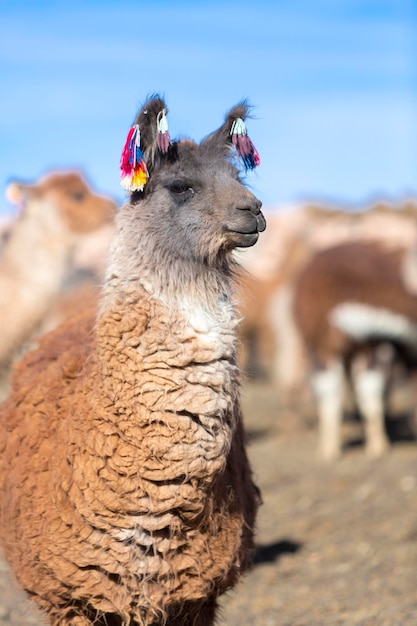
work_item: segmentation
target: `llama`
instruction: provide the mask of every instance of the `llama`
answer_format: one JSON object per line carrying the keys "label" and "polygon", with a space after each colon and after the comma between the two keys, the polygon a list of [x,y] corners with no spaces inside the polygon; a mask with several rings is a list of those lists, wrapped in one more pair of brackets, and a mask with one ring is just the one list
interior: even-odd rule
{"label": "llama", "polygon": [[[378,203],[365,208],[358,212],[350,212],[335,208],[309,204],[297,206],[285,206],[268,216],[268,231],[255,249],[241,255],[240,262],[254,279],[254,285],[248,291],[243,283],[242,315],[245,321],[240,327],[244,347],[252,346],[264,373],[269,373],[280,400],[298,410],[301,404],[311,404],[311,394],[306,383],[309,377],[308,356],[298,331],[293,321],[293,284],[299,272],[318,250],[334,246],[347,241],[370,240],[384,242],[387,246],[406,248],[413,253],[417,248],[416,205],[410,200],[397,205]],[[411,262],[411,273],[404,267],[404,277],[410,290],[417,290],[417,278]]]}
{"label": "llama", "polygon": [[295,288],[294,303],[295,320],[310,355],[313,369],[312,384],[316,398],[319,423],[319,453],[325,461],[333,461],[342,453],[341,428],[345,372],[349,374],[359,411],[364,419],[366,448],[369,457],[379,457],[388,449],[389,443],[384,424],[384,402],[390,370],[398,357],[410,368],[417,365],[417,295],[409,291],[402,278],[404,263],[410,263],[407,253],[400,249],[389,249],[375,242],[358,241],[345,243],[318,252],[300,274]]}
{"label": "llama", "polygon": [[[249,111],[246,102],[231,108],[222,126],[198,144],[188,140],[171,141],[166,128],[166,104],[157,94],[148,99],[139,112],[122,156],[123,183],[132,193],[116,217],[116,228],[97,314],[80,315],[42,338],[38,350],[27,353],[15,370],[12,392],[0,410],[1,437],[0,473],[1,539],[5,554],[19,582],[47,614],[51,625],[129,625],[210,626],[215,617],[218,596],[235,585],[250,564],[259,491],[254,484],[247,456],[239,398],[239,374],[235,353],[234,272],[232,250],[252,246],[266,226],[259,201],[242,183],[236,155],[243,155],[245,164],[256,164],[256,154],[243,122]],[[130,177],[126,173],[127,157],[136,165]]]}
{"label": "llama", "polygon": [[33,186],[12,182],[7,191],[10,200],[19,205],[20,212],[5,234],[0,259],[0,318],[2,330],[0,345],[0,368],[7,374],[11,362],[23,343],[32,337],[41,327],[43,322],[72,276],[71,259],[79,246],[91,243],[89,239],[99,231],[111,227],[114,220],[116,205],[112,200],[92,193],[80,174],[73,172],[56,172],[46,176]]}

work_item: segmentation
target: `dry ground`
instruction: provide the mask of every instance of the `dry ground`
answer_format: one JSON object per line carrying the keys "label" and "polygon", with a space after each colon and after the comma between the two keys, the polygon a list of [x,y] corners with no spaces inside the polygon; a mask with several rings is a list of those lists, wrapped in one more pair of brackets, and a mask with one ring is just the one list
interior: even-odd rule
{"label": "dry ground", "polygon": [[[361,445],[349,446],[341,461],[331,467],[324,467],[316,461],[314,429],[308,428],[299,416],[280,409],[274,390],[263,384],[248,384],[244,390],[245,419],[250,438],[250,454],[258,483],[262,490],[264,503],[259,516],[257,539],[258,548],[255,566],[237,590],[223,598],[219,626],[416,626],[417,619],[417,444],[409,441],[396,441],[390,453],[379,462],[366,459]],[[40,617],[22,594],[17,592],[4,564],[0,561],[0,625],[22,626],[41,623]],[[360,425],[347,424],[345,434],[348,440],[361,439]]]}

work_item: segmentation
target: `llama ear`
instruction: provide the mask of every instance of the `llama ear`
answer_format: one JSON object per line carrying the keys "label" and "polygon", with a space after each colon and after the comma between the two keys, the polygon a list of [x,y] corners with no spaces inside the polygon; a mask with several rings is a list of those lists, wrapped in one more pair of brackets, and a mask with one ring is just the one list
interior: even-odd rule
{"label": "llama ear", "polygon": [[167,110],[166,103],[156,94],[147,100],[136,116],[134,124],[128,133],[125,145],[122,152],[120,164],[121,172],[121,185],[128,191],[142,191],[154,169],[158,166],[162,154],[167,154],[172,143],[169,134],[166,116]]}
{"label": "llama ear", "polygon": [[216,145],[225,146],[229,149],[231,143],[235,147],[238,155],[241,158],[246,169],[252,169],[260,164],[260,159],[259,154],[248,135],[245,123],[245,120],[248,116],[250,112],[250,107],[245,100],[231,109],[226,116],[224,124],[216,131],[207,137],[203,143],[207,145]]}
{"label": "llama ear", "polygon": [[20,204],[22,201],[22,196],[23,196],[21,187],[17,182],[12,182],[7,185],[5,192],[5,197],[7,201],[11,204],[16,205]]}
{"label": "llama ear", "polygon": [[14,181],[7,185],[5,192],[5,197],[7,201],[11,204],[15,205],[20,206],[24,205],[30,197],[34,197],[39,194],[38,190],[36,185],[32,185]]}

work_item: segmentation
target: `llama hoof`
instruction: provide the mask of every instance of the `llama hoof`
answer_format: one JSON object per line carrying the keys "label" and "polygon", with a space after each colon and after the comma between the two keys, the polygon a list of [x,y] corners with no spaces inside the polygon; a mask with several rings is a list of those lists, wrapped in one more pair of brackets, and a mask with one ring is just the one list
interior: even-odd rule
{"label": "llama hoof", "polygon": [[341,456],[341,452],[340,448],[331,448],[327,449],[320,449],[318,453],[319,461],[323,463],[328,464],[336,462]]}
{"label": "llama hoof", "polygon": [[368,443],[366,446],[366,452],[367,456],[371,459],[375,459],[380,458],[386,454],[390,450],[390,446],[389,442],[385,440],[380,440],[382,441]]}

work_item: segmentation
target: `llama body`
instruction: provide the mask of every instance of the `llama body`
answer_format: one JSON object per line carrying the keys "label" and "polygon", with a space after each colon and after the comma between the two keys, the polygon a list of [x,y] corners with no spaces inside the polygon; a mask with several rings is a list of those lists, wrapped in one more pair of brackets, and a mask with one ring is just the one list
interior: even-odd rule
{"label": "llama body", "polygon": [[21,207],[20,213],[7,234],[0,258],[0,318],[2,330],[0,345],[0,365],[6,369],[21,346],[39,330],[45,318],[56,302],[64,287],[65,282],[71,274],[71,257],[82,239],[113,222],[116,206],[110,199],[92,193],[79,174],[62,172],[48,175],[35,185],[13,184],[13,198]]}
{"label": "llama body", "polygon": [[369,456],[381,456],[389,446],[384,424],[386,391],[390,367],[398,354],[408,366],[415,367],[417,360],[417,297],[407,289],[402,277],[402,267],[406,257],[401,250],[388,250],[375,243],[365,242],[350,242],[319,252],[302,272],[297,284],[294,304],[296,320],[310,355],[313,371],[313,386],[318,405],[320,455],[328,461],[340,455],[342,445],[340,427],[342,421],[345,372],[349,373],[358,407],[365,421],[366,445]]}
{"label": "llama body", "polygon": [[[54,394],[54,403],[66,407],[62,414],[42,399],[46,390],[40,388],[36,399],[32,385],[30,395],[37,408],[35,416],[25,416],[32,433],[31,445],[36,452],[27,477],[18,449],[6,451],[6,456],[15,460],[8,470],[16,478],[22,470],[27,484],[27,501],[19,495],[19,506],[31,512],[31,524],[25,519],[8,530],[5,549],[11,562],[19,561],[22,586],[32,592],[40,579],[48,602],[58,597],[64,586],[76,586],[79,599],[89,598],[95,610],[129,616],[133,597],[137,603],[135,621],[147,623],[145,614],[163,609],[163,594],[171,594],[177,603],[197,601],[209,594],[214,580],[223,578],[224,589],[233,584],[248,564],[248,553],[240,554],[242,520],[249,526],[243,539],[247,551],[254,520],[256,495],[251,483],[243,450],[230,452],[232,438],[241,427],[236,395],[237,371],[233,362],[232,329],[217,335],[215,343],[199,335],[181,312],[174,316],[158,301],[145,298],[145,308],[139,291],[137,306],[132,306],[130,318],[116,309],[106,314],[96,327],[101,339],[98,349],[111,355],[104,386],[85,338],[93,334],[93,319],[85,320],[86,334],[81,333],[79,318],[71,329],[74,341],[83,345],[80,355],[48,362],[48,395]],[[22,543],[40,547],[45,523],[49,526],[43,561],[27,565],[15,551]],[[42,350],[60,353],[60,332],[54,332]],[[49,438],[44,441],[44,412],[55,416],[49,421]],[[12,494],[4,499],[14,509],[3,514],[17,520]],[[27,422],[10,426],[21,432],[30,430]],[[109,408],[91,419],[106,398]],[[72,385],[70,399],[65,393],[73,376],[78,384]],[[120,372],[127,372],[127,364],[132,377],[120,381]],[[53,577],[44,577],[45,565],[53,571]],[[36,353],[27,355],[25,366],[34,358]],[[203,536],[199,531],[200,525],[207,525]],[[71,423],[65,417],[71,410]],[[68,378],[62,379],[63,366]],[[234,468],[226,461],[233,458]],[[171,382],[167,391],[166,376]],[[68,606],[69,616],[75,608]],[[54,449],[49,448],[53,437]]]}
{"label": "llama body", "polygon": [[[14,390],[1,412],[4,448],[1,456],[2,544],[20,583],[48,614],[52,624],[156,624],[205,626],[213,623],[217,596],[235,584],[250,562],[258,497],[246,455],[239,399],[239,378],[235,355],[235,320],[228,253],[237,245],[252,245],[265,226],[258,201],[237,180],[226,141],[233,118],[246,115],[244,105],[230,113],[223,127],[199,145],[187,142],[175,144],[176,156],[158,165],[148,156],[149,188],[120,210],[98,314],[77,318],[42,339],[39,350],[27,354],[16,370]],[[145,144],[152,148],[153,123],[165,104],[158,97],[146,103],[139,116]],[[223,165],[216,180],[209,169]],[[204,189],[201,200],[193,195]],[[31,509],[30,522],[24,512]]]}

